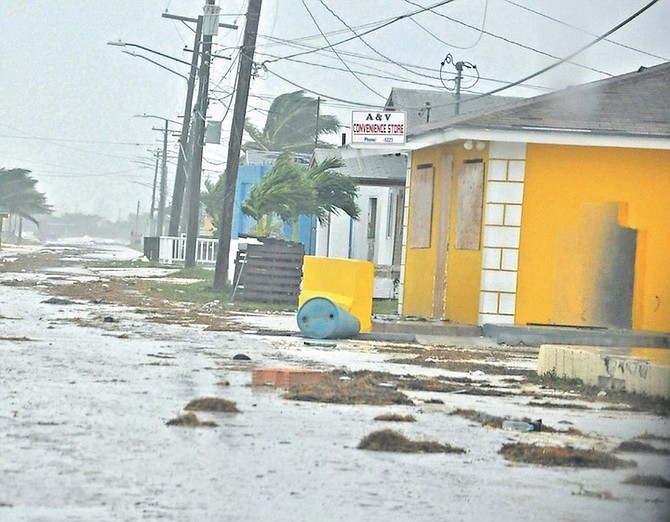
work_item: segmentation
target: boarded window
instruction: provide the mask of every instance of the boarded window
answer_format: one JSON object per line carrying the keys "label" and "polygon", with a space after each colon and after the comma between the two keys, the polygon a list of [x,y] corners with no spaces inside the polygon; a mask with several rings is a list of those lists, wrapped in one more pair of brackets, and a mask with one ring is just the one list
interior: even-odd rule
{"label": "boarded window", "polygon": [[409,248],[429,248],[431,241],[432,211],[434,170],[433,165],[426,164],[424,165],[419,165],[411,180],[410,213],[410,221]]}
{"label": "boarded window", "polygon": [[463,250],[480,250],[483,204],[484,164],[480,161],[464,164],[459,174],[458,181],[456,225],[455,248]]}

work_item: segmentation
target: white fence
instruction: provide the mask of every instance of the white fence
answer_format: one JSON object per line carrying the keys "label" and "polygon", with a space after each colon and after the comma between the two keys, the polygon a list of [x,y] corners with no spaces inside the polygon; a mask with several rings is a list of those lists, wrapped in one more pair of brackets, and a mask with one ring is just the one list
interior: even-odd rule
{"label": "white fence", "polygon": [[[186,241],[186,236],[177,237],[161,236],[159,240],[159,263],[169,265],[175,263],[182,263],[185,261]],[[206,238],[198,238],[196,242],[196,251],[195,258],[196,264],[205,265],[215,265],[218,247],[218,240]]]}

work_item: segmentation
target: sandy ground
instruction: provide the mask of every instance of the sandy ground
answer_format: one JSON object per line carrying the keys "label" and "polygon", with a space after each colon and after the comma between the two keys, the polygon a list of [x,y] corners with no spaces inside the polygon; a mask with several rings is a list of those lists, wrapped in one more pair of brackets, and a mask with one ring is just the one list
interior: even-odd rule
{"label": "sandy ground", "polygon": [[[615,452],[619,443],[647,433],[658,449],[670,449],[670,419],[665,415],[636,410],[630,404],[587,398],[575,392],[546,388],[524,377],[536,367],[536,349],[501,347],[482,339],[454,339],[448,346],[412,345],[356,340],[337,341],[335,347],[312,345],[300,336],[277,333],[298,331],[291,314],[229,314],[222,318],[207,308],[170,303],[141,293],[146,278],[164,277],[164,269],[132,271],[90,268],[90,260],[134,258],[138,253],[124,247],[92,244],[48,246],[29,262],[30,251],[3,247],[0,285],[0,521],[115,521],[119,520],[240,521],[388,520],[503,521],[523,519],[557,521],[665,521],[670,519],[670,489],[624,484],[631,475],[658,475],[670,481],[670,455]],[[250,386],[253,367],[285,367],[385,371],[397,376],[437,376],[464,384],[451,392],[405,391],[414,404],[389,406],[332,404],[286,400],[282,389]],[[515,441],[601,450],[635,462],[632,468],[598,469],[511,464],[498,453],[503,444]],[[466,449],[464,454],[400,454],[356,449],[363,436],[388,427],[417,440],[433,440]],[[197,413],[202,420],[216,421],[218,428],[166,427],[166,422],[184,413],[184,406],[196,397],[220,397],[235,401],[241,413]],[[486,426],[452,412],[467,409],[506,418],[539,418],[560,432],[519,433]],[[412,414],[417,423],[390,423],[373,420],[381,413]],[[67,295],[76,286],[74,304],[44,302],[55,295]],[[250,356],[249,362],[232,359],[239,352]],[[538,406],[549,401],[564,407]]]}

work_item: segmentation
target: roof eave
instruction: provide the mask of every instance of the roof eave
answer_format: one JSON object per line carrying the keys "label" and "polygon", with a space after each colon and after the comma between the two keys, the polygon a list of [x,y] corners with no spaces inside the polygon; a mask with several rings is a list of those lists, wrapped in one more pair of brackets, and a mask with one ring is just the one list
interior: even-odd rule
{"label": "roof eave", "polygon": [[406,151],[417,150],[438,145],[466,140],[515,142],[522,143],[541,143],[563,145],[614,147],[670,150],[670,136],[659,136],[624,133],[604,133],[599,131],[578,129],[504,128],[450,127],[408,136],[407,141],[403,146]]}

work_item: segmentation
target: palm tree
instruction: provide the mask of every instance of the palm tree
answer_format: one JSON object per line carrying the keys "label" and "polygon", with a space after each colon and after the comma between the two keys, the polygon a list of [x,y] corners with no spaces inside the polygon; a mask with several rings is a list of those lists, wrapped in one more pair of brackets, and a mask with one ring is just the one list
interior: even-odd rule
{"label": "palm tree", "polygon": [[[270,107],[265,124],[262,131],[248,120],[245,124],[245,130],[253,140],[245,143],[242,148],[246,150],[287,151],[297,153],[311,153],[315,147],[315,137],[323,135],[336,133],[341,125],[336,116],[319,114],[318,108],[319,100],[308,96],[302,90],[281,95],[274,99]],[[333,146],[327,143],[317,140],[317,146],[322,148]]]}
{"label": "palm tree", "polygon": [[265,231],[272,223],[273,215],[278,215],[283,222],[293,224],[293,240],[297,241],[299,234],[298,220],[301,215],[316,215],[322,224],[327,223],[331,213],[343,211],[354,219],[358,218],[360,210],[356,202],[357,188],[353,179],[334,170],[343,166],[343,162],[337,158],[328,158],[306,170],[295,163],[293,155],[285,152],[277,160],[265,177],[253,187],[241,208],[243,212],[257,221],[257,231]]}
{"label": "palm tree", "polygon": [[13,169],[8,169],[0,168],[0,208],[4,208],[9,213],[15,214],[32,222],[39,225],[39,223],[34,216],[44,214],[52,214],[53,208],[47,204],[46,196],[35,188],[37,181],[29,175],[29,170],[17,168]]}

